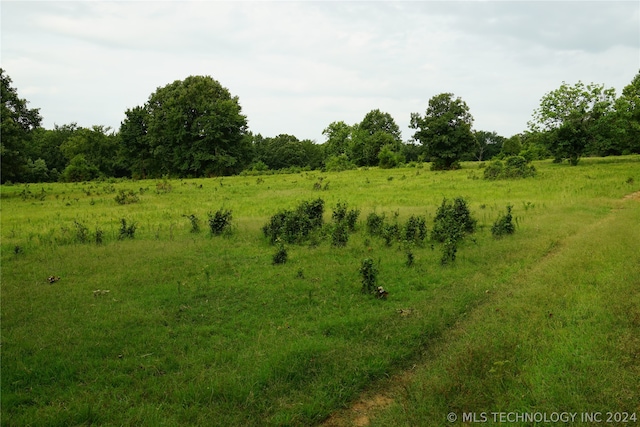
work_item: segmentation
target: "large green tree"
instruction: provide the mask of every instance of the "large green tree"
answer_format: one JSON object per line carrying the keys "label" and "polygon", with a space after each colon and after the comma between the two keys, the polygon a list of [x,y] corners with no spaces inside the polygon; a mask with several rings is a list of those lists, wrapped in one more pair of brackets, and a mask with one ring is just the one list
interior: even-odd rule
{"label": "large green tree", "polygon": [[433,163],[433,169],[449,169],[456,168],[463,155],[473,151],[476,147],[476,140],[471,130],[473,119],[468,106],[460,97],[454,98],[453,93],[442,93],[431,98],[424,117],[417,113],[411,113],[410,128],[415,129],[414,139],[421,142],[425,148],[425,153]]}
{"label": "large green tree", "polygon": [[100,175],[108,177],[122,175],[119,171],[119,140],[117,135],[108,127],[99,125],[95,125],[90,128],[79,128],[61,144],[60,150],[69,161],[70,165],[75,157],[80,156],[86,161],[89,166],[98,170]]}
{"label": "large green tree", "polygon": [[331,122],[322,132],[326,139],[325,143],[323,144],[325,155],[326,157],[339,156],[347,153],[351,137],[352,127],[343,121]]}
{"label": "large green tree", "polygon": [[611,130],[607,123],[613,110],[615,95],[615,89],[591,83],[586,85],[580,81],[572,86],[563,82],[559,88],[544,95],[538,108],[534,111],[532,119],[529,123],[529,127],[532,132],[548,132],[546,139],[549,151],[553,154],[557,161],[568,159],[570,164],[576,165],[581,157],[589,150],[594,150],[596,142],[600,139],[608,139],[607,133]]}
{"label": "large green tree", "polygon": [[64,125],[54,125],[54,129],[50,129],[38,128],[34,134],[31,143],[28,148],[28,157],[34,160],[39,159],[44,160],[50,171],[62,172],[69,162],[61,150],[60,147],[80,129],[75,122]]}
{"label": "large green tree", "polygon": [[121,124],[119,135],[121,144],[121,151],[126,165],[134,178],[146,178],[149,176],[159,175],[160,171],[159,165],[159,161],[155,159],[148,138],[148,128],[149,116],[146,108],[140,106],[127,110],[125,113],[126,118]]}
{"label": "large green tree", "polygon": [[313,169],[317,169],[322,166],[323,158],[323,147],[308,139],[300,141],[295,136],[286,134],[281,134],[272,138],[254,138],[254,142],[256,151],[256,156],[255,160],[263,163],[270,169],[275,170],[293,167],[307,167]]}
{"label": "large green tree", "polygon": [[34,130],[39,127],[42,119],[39,113],[39,109],[28,109],[26,100],[19,97],[16,89],[12,87],[12,79],[0,68],[1,89],[0,93],[2,104],[0,115],[1,119],[0,134],[0,160],[1,174],[0,181],[4,183],[9,180],[16,181],[21,181],[26,178],[27,168],[27,147],[33,135]]}
{"label": "large green tree", "polygon": [[490,159],[499,154],[506,140],[506,138],[496,133],[498,132],[480,131],[474,131],[475,143],[474,149],[470,156],[473,160],[481,161]]}
{"label": "large green tree", "polygon": [[348,147],[347,153],[351,161],[360,166],[375,166],[379,164],[379,153],[384,146],[396,153],[400,151],[402,146],[401,135],[400,129],[391,115],[376,109],[366,114],[362,121],[352,127],[351,140]]}
{"label": "large green tree", "polygon": [[183,176],[197,176],[226,175],[240,172],[251,160],[251,142],[247,135],[247,119],[242,113],[237,95],[233,97],[228,90],[210,76],[191,76],[183,80],[179,80],[158,89],[152,94],[142,110],[138,109],[129,110],[121,128],[122,143],[126,151],[131,152],[142,146],[139,157],[133,159],[132,167],[143,176],[148,172],[154,174],[169,174]]}
{"label": "large green tree", "polygon": [[633,78],[632,82],[623,89],[622,94],[615,102],[615,113],[614,117],[615,139],[618,142],[620,154],[635,153],[640,153],[640,72]]}

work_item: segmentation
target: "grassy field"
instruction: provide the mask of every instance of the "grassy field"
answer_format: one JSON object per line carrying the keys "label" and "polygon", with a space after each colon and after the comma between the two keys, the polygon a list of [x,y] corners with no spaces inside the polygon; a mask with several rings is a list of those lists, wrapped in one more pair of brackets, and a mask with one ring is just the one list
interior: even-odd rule
{"label": "grassy field", "polygon": [[[487,182],[475,163],[453,172],[434,172],[421,168],[235,177],[193,180],[129,181],[3,186],[1,191],[2,425],[221,425],[317,425],[337,410],[348,407],[363,393],[386,396],[387,405],[369,416],[371,425],[460,425],[464,414],[502,411],[577,412],[640,412],[640,199],[625,196],[640,191],[640,155],[616,158],[584,159],[576,168],[539,161],[535,179]],[[426,215],[428,228],[442,199],[464,196],[480,228],[460,245],[455,263],[442,267],[440,244],[429,242],[414,248],[415,262],[410,268],[401,242],[387,247],[380,238],[366,235],[364,221],[371,211],[402,222],[412,215]],[[332,207],[341,201],[361,210],[359,225],[344,248],[332,247],[329,240],[288,246],[289,262],[273,266],[274,248],[260,230],[275,212],[320,197],[325,201],[325,223],[330,223]],[[361,293],[359,269],[363,258],[375,259],[380,283],[390,294],[385,301]],[[233,211],[231,234],[213,237],[208,231],[207,214],[223,208]],[[493,239],[489,228],[510,203],[517,228],[513,236]],[[122,219],[136,226],[134,239],[118,239]],[[335,425],[359,422],[348,411],[328,420]],[[139,201],[121,206],[115,200],[123,189]],[[199,218],[201,231],[194,234],[189,215]],[[457,423],[448,422],[447,414],[456,413]],[[97,229],[103,242],[95,243]]]}

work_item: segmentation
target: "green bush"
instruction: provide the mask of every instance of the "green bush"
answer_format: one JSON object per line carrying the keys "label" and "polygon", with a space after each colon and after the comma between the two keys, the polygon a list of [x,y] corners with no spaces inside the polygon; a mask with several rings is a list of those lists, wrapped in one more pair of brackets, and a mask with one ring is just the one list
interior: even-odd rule
{"label": "green bush", "polygon": [[324,201],[320,198],[313,201],[304,201],[294,210],[282,210],[271,217],[268,223],[264,225],[262,229],[263,233],[270,241],[273,244],[279,239],[287,243],[301,243],[309,239],[312,232],[322,227],[323,223]]}
{"label": "green bush", "polygon": [[210,229],[212,235],[220,235],[225,232],[229,232],[231,228],[232,215],[232,211],[224,209],[220,209],[213,214],[209,213],[208,217],[209,217],[208,221]]}
{"label": "green bush", "polygon": [[385,217],[384,213],[380,215],[372,211],[367,217],[366,226],[368,234],[374,236],[381,235],[385,221]]}
{"label": "green bush", "polygon": [[121,226],[119,231],[118,240],[122,240],[126,238],[133,239],[135,234],[136,228],[137,228],[135,223],[133,223],[129,225],[128,226],[125,218],[121,219]]}
{"label": "green bush", "polygon": [[337,156],[330,156],[325,162],[325,170],[327,171],[338,172],[348,170],[356,169],[358,167],[354,163],[349,160],[346,154],[341,154]]}
{"label": "green bush", "polygon": [[404,227],[404,240],[408,242],[420,243],[424,241],[427,235],[426,218],[423,216],[416,216],[412,215],[407,221]]}
{"label": "green bush", "polygon": [[511,215],[512,206],[508,204],[506,214],[499,217],[493,225],[491,229],[492,235],[495,237],[501,237],[506,234],[513,234],[515,231],[515,227],[512,221],[512,213]]}
{"label": "green bush", "polygon": [[460,239],[466,234],[474,233],[477,222],[472,216],[469,210],[465,199],[461,197],[456,197],[452,203],[444,199],[437,211],[434,220],[434,225],[431,236],[434,240],[442,243],[454,236],[456,240]]}
{"label": "green bush", "polygon": [[191,225],[191,229],[190,232],[193,233],[198,233],[200,230],[200,220],[193,214],[189,215],[182,215],[185,217],[189,220]]}
{"label": "green bush", "polygon": [[114,199],[119,205],[131,204],[139,202],[139,198],[138,195],[131,190],[126,191],[122,189],[121,189],[115,197]]}
{"label": "green bush", "polygon": [[477,221],[471,215],[466,202],[462,197],[458,197],[451,203],[444,199],[436,214],[434,221],[434,227],[432,231],[432,239],[439,242],[443,243],[443,254],[441,260],[442,265],[455,261],[457,250],[457,245],[466,235],[474,232],[476,227]]}
{"label": "green bush", "polygon": [[536,170],[534,166],[530,164],[526,158],[521,156],[511,156],[506,158],[504,163],[498,160],[492,162],[484,169],[484,178],[489,180],[502,179],[508,179],[523,178],[535,176]]}
{"label": "green bush", "polygon": [[278,248],[276,252],[273,256],[272,261],[273,264],[283,264],[287,262],[288,258],[288,253],[284,245],[280,242],[278,246]]}
{"label": "green bush", "polygon": [[83,224],[77,221],[74,221],[74,225],[76,228],[76,240],[80,243],[87,243],[89,240],[89,231],[87,227]]}
{"label": "green bush", "polygon": [[393,145],[387,144],[382,147],[378,155],[379,165],[380,168],[385,169],[398,167],[398,165],[404,161],[402,154],[397,152],[393,150]]}
{"label": "green bush", "polygon": [[360,214],[360,210],[356,208],[357,209],[352,209],[347,212],[345,220],[349,231],[354,231],[356,227],[358,219]]}
{"label": "green bush", "polygon": [[347,224],[343,221],[336,223],[332,232],[332,240],[331,244],[335,247],[342,247],[346,246],[349,236],[347,226]]}
{"label": "green bush", "polygon": [[373,260],[369,258],[362,260],[361,267],[359,271],[362,278],[362,292],[368,294],[374,294],[377,289],[377,275],[378,271],[374,264]]}

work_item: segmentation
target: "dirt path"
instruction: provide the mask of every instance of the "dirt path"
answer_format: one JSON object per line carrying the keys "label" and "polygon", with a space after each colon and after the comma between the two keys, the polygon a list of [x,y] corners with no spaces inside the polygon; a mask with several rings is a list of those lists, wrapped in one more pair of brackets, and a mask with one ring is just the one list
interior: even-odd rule
{"label": "dirt path", "polygon": [[411,370],[409,370],[393,376],[375,389],[363,393],[359,399],[349,407],[335,412],[320,426],[325,427],[365,427],[370,425],[371,418],[375,417],[376,413],[389,407],[394,401],[394,395],[403,388],[402,387],[410,382],[413,375]]}
{"label": "dirt path", "polygon": [[[404,386],[411,382],[413,375],[411,369],[393,376],[374,390],[364,392],[357,401],[347,408],[339,410],[333,413],[326,421],[321,424],[322,427],[364,427],[369,426],[372,418],[379,412],[387,408],[395,401],[394,396],[401,391]],[[640,191],[625,195],[622,200],[640,200]]]}

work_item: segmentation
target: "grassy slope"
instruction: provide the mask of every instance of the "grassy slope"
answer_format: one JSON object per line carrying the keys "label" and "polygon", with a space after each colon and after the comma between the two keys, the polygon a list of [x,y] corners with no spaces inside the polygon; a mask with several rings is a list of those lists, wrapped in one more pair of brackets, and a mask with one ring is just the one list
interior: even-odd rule
{"label": "grassy slope", "polygon": [[[500,301],[500,295],[524,274],[565,246],[568,240],[603,220],[623,195],[635,190],[640,179],[637,156],[613,164],[587,160],[576,169],[542,163],[536,180],[491,183],[475,179],[482,171],[468,169],[444,174],[415,169],[354,171],[337,174],[304,173],[297,175],[173,181],[173,192],[156,194],[154,182],[42,186],[49,195],[42,201],[17,197],[24,187],[2,188],[2,424],[7,425],[70,425],[93,421],[106,425],[239,425],[243,424],[306,425],[323,420],[333,409],[344,405],[373,380],[384,377],[418,360],[422,351],[438,342],[454,342],[456,326],[481,308]],[[319,196],[326,200],[327,210],[341,199],[366,213],[398,210],[402,219],[413,213],[432,215],[443,197],[466,196],[482,227],[474,242],[464,243],[454,267],[439,266],[439,249],[416,249],[416,267],[405,268],[405,252],[359,233],[351,236],[347,248],[333,249],[325,242],[316,248],[290,246],[290,262],[280,267],[269,264],[274,250],[260,235],[260,227],[276,210]],[[210,238],[206,232],[191,234],[185,215],[196,214],[200,219],[222,206],[233,209],[237,229],[230,238]],[[358,266],[365,256],[380,260],[380,281],[391,293],[388,301],[371,300],[359,293]],[[507,203],[513,204],[519,227],[516,235],[495,242],[487,230]],[[103,246],[74,243],[74,220],[106,232]],[[119,206],[113,200],[113,188],[145,189],[138,204]],[[139,225],[135,240],[116,241],[119,219],[125,217]],[[327,191],[311,191],[320,176],[330,185]],[[601,261],[613,267],[617,256],[607,253]],[[63,278],[52,286],[45,279],[54,274]],[[538,357],[526,348],[520,351],[526,359]],[[477,407],[460,401],[459,410],[472,410]],[[489,353],[490,362],[509,360]],[[426,414],[407,415],[408,424]],[[109,290],[107,295],[93,296],[96,289]],[[576,275],[575,286],[582,285],[586,279]],[[554,403],[562,389],[547,398]],[[430,410],[441,418],[441,406]],[[41,186],[29,187],[37,195]],[[475,384],[482,389],[485,378]]]}
{"label": "grassy slope", "polygon": [[[532,266],[515,275],[508,285],[500,287],[491,301],[455,327],[447,338],[429,352],[425,363],[413,374],[411,384],[394,392],[395,403],[376,416],[373,426],[457,425],[446,420],[447,413],[453,412],[461,419],[464,413],[475,413],[478,419],[485,413],[492,425],[493,412],[547,413],[566,412],[578,414],[573,425],[583,425],[579,414],[599,412],[606,422],[608,412],[628,412],[630,422],[602,423],[606,425],[636,425],[640,410],[640,250],[640,199],[617,202],[615,209],[605,217],[583,228],[576,234],[563,240],[559,248]],[[530,425],[524,422],[509,425]]]}

